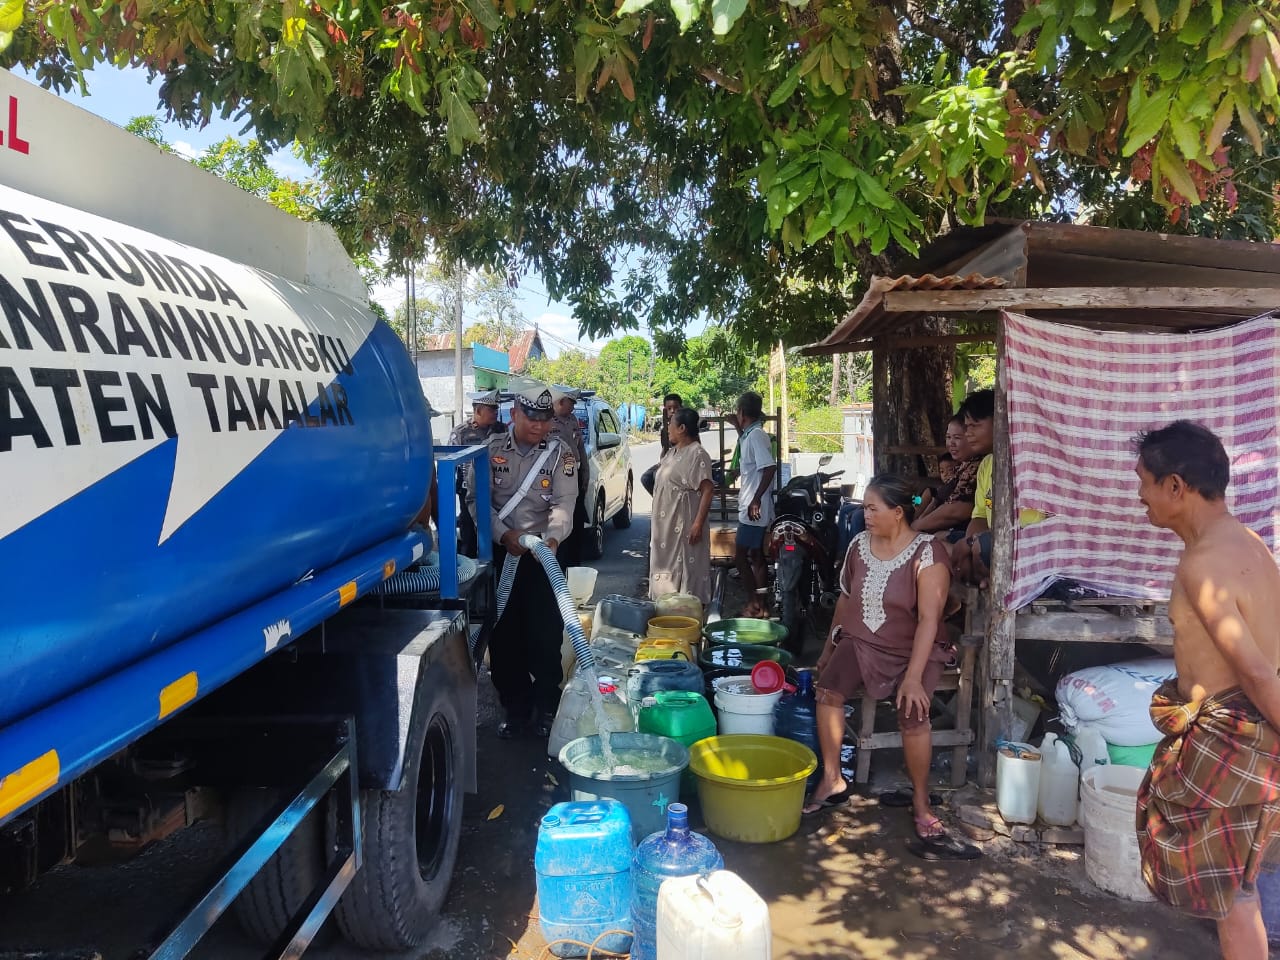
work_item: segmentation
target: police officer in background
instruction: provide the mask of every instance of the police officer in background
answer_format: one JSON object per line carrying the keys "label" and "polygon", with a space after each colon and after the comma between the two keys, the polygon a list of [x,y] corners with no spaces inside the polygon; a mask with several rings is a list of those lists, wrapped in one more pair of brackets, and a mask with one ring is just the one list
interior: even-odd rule
{"label": "police officer in background", "polygon": [[[450,433],[449,445],[470,446],[484,444],[491,436],[507,433],[507,426],[498,419],[499,405],[498,390],[469,394],[472,404],[472,417],[470,421],[459,425]],[[463,479],[458,489],[460,508],[458,515],[459,527],[458,533],[460,553],[476,559],[478,545],[476,525],[472,512],[467,506],[467,494],[466,471],[462,471]]]}
{"label": "police officer in background", "polygon": [[574,459],[578,491],[574,509],[572,531],[557,553],[562,566],[572,566],[581,564],[581,549],[584,538],[583,531],[589,517],[585,504],[589,467],[587,460],[584,431],[576,413],[576,404],[581,395],[579,391],[571,388],[558,388],[561,394],[556,402],[552,433],[566,445]]}
{"label": "police officer in background", "polygon": [[[577,493],[577,460],[560,438],[551,435],[556,397],[549,388],[538,385],[514,394],[511,432],[488,439],[491,479],[491,525],[496,569],[500,575],[505,563],[518,563],[517,572],[503,615],[495,625],[489,649],[491,673],[505,716],[497,731],[500,738],[511,739],[532,726],[538,736],[548,737],[560,699],[562,618],[549,579],[539,561],[518,542],[521,534],[539,535],[553,552],[570,532],[574,500]],[[474,491],[468,499],[474,510]]]}

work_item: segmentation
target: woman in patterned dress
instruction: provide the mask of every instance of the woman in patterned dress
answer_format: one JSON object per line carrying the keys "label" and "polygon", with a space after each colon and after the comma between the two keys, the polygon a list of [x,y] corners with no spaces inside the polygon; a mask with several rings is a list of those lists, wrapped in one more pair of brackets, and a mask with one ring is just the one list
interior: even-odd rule
{"label": "woman in patterned dress", "polygon": [[714,491],[711,458],[699,441],[697,411],[682,407],[672,415],[666,428],[673,446],[659,462],[654,488],[651,523],[650,568],[650,598],[655,600],[675,592],[694,594],[707,606],[711,598],[710,545],[705,526]]}
{"label": "woman in patterned dress", "polygon": [[809,814],[846,802],[851,790],[841,775],[840,749],[845,727],[845,702],[867,691],[879,700],[894,694],[908,775],[913,786],[913,813],[917,835],[925,842],[945,837],[945,830],[930,808],[927,781],[932,751],[929,711],[932,694],[954,651],[947,638],[942,616],[951,578],[945,547],[930,534],[915,532],[910,526],[919,500],[901,478],[885,474],[871,479],[864,496],[866,529],[853,540],[844,560],[832,630],[818,664],[818,732],[824,770],[804,810]]}

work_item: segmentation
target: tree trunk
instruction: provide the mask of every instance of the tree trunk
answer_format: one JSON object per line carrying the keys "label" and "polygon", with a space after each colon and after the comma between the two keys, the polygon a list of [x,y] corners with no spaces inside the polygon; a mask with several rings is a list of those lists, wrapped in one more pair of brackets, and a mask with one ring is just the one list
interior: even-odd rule
{"label": "tree trunk", "polygon": [[844,355],[836,354],[831,357],[832,363],[832,377],[828,405],[835,406],[839,403],[840,389],[840,381],[841,367],[844,361]]}
{"label": "tree trunk", "polygon": [[[951,404],[952,373],[954,365],[954,346],[887,351],[884,356],[884,391],[874,399],[878,409],[883,407],[882,424],[884,439],[883,455],[877,450],[877,467],[910,478],[922,477],[936,473],[936,458],[921,454],[888,452],[897,447],[943,446],[946,424],[952,413]],[[920,321],[901,333],[915,335],[941,332],[944,320],[929,317]]]}

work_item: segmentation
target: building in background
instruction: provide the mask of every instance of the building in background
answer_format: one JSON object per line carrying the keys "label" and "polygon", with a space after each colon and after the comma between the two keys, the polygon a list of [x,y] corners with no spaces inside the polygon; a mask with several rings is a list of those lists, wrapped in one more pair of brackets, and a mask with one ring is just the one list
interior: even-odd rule
{"label": "building in background", "polygon": [[[461,411],[455,409],[456,384],[456,359],[451,335],[433,335],[427,338],[430,349],[420,350],[417,357],[418,373],[424,393],[435,412],[433,423],[433,436],[447,437],[452,428],[469,415],[469,406]],[[464,347],[462,354],[463,394],[494,389],[506,389],[510,379],[510,362],[506,353],[481,344],[472,344]],[[437,347],[435,342],[442,339],[449,341],[444,347]]]}

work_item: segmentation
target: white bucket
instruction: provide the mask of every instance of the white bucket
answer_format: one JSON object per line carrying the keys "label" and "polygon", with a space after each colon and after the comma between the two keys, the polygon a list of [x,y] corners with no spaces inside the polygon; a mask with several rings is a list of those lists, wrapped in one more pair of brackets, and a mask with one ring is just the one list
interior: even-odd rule
{"label": "white bucket", "polygon": [[1090,880],[1103,890],[1133,901],[1154,901],[1143,879],[1135,826],[1137,793],[1145,774],[1144,769],[1110,764],[1086,770],[1081,780],[1081,818],[1085,836],[1085,871]]}
{"label": "white bucket", "polygon": [[997,757],[997,806],[1002,817],[1009,823],[1031,824],[1036,821],[1041,767],[1041,753],[1030,744],[1019,742],[1000,747]]}
{"label": "white bucket", "polygon": [[660,960],[723,960],[730,957],[740,960],[768,960],[771,956],[771,926],[768,906],[758,894],[733,872],[721,870],[707,874],[673,878],[663,881],[659,891],[657,906],[656,957]]}
{"label": "white bucket", "polygon": [[718,712],[718,729],[720,734],[760,734],[772,736],[774,732],[774,707],[783,694],[782,689],[769,693],[760,693],[755,690],[750,676],[722,678],[716,685],[715,705]]}
{"label": "white bucket", "polygon": [[588,603],[594,591],[598,574],[598,569],[580,566],[566,568],[565,573],[569,591],[576,606],[581,607]]}

